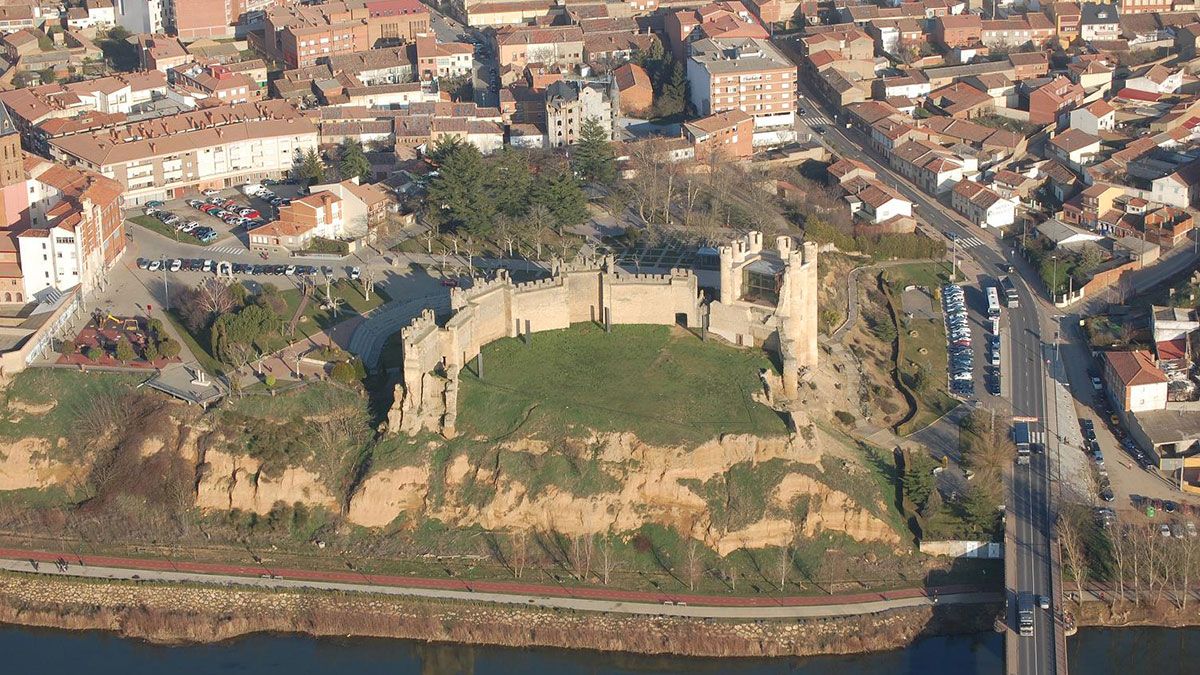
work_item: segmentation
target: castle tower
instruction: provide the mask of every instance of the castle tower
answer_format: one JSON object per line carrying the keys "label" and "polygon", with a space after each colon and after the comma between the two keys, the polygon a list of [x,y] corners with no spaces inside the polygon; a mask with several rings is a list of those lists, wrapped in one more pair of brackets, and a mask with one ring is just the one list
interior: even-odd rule
{"label": "castle tower", "polygon": [[793,248],[790,237],[780,237],[775,244],[786,265],[777,311],[781,320],[780,333],[781,351],[792,355],[798,368],[816,366],[818,359],[817,303],[818,287],[817,264],[817,245],[813,242],[804,242],[798,250]]}

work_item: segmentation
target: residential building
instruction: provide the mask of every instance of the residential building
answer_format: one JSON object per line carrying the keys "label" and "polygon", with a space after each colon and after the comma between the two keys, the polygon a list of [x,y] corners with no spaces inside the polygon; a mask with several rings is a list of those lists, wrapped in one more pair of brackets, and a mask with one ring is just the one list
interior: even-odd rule
{"label": "residential building", "polygon": [[803,53],[810,58],[819,53],[826,52],[836,56],[837,60],[872,60],[875,55],[875,40],[863,30],[851,27],[825,31],[801,38]]}
{"label": "residential building", "polygon": [[193,57],[186,50],[178,38],[159,35],[140,34],[136,37],[138,44],[140,63],[144,70],[157,70],[165,73],[172,68],[181,66],[192,61]]}
{"label": "residential building", "polygon": [[503,26],[491,36],[493,51],[497,55],[498,67],[511,66],[522,67],[528,64],[538,63],[547,66],[574,67],[584,62],[584,34],[582,28],[576,25],[550,27]]}
{"label": "residential building", "polygon": [[981,227],[1005,227],[1015,223],[1015,203],[1002,197],[988,187],[971,180],[963,180],[956,183],[951,191],[951,204],[954,209]]}
{"label": "residential building", "polygon": [[1085,41],[1097,41],[1116,40],[1120,35],[1120,16],[1117,4],[1103,4],[1092,2],[1086,2],[1081,5],[1081,10],[1079,26],[1079,37]]}
{"label": "residential building", "polygon": [[1069,112],[1069,128],[1075,128],[1098,137],[1102,131],[1112,131],[1115,126],[1115,110],[1107,101],[1098,100]]}
{"label": "residential building", "polygon": [[1055,37],[1056,31],[1053,23],[1042,13],[1032,12],[1024,15],[1018,15],[1008,19],[985,20],[981,22],[980,42],[989,47],[1014,47],[1031,43],[1040,46]]}
{"label": "residential building", "polygon": [[1062,76],[1058,76],[1036,88],[1028,91],[1028,107],[1030,123],[1041,125],[1049,124],[1056,121],[1060,112],[1071,109],[1084,99],[1085,94],[1081,86]]}
{"label": "residential building", "polygon": [[1110,396],[1119,409],[1126,412],[1140,412],[1166,409],[1167,403],[1168,378],[1155,364],[1150,352],[1141,350],[1132,351],[1108,351],[1103,353],[1104,361],[1104,377]]}
{"label": "residential building", "polygon": [[868,236],[889,233],[911,232],[915,230],[915,221],[912,217],[912,204],[895,190],[877,179],[875,173],[854,160],[842,160],[830,166],[830,175],[838,177],[839,185],[846,193],[843,198],[849,205],[850,211],[855,220],[854,230],[855,236]]}
{"label": "residential building", "polygon": [[[11,212],[5,215],[9,233],[14,232],[20,267],[24,300],[40,297],[48,289],[61,292],[80,286],[85,294],[95,289],[103,275],[117,260],[125,249],[124,219],[120,207],[121,185],[90,171],[61,165],[27,154],[24,159],[24,171],[28,178],[15,183],[23,190],[23,203],[16,222]],[[8,202],[6,196],[5,210],[17,206]]]}
{"label": "residential building", "polygon": [[1053,19],[1060,46],[1064,47],[1068,46],[1078,37],[1081,18],[1081,10],[1077,2],[1066,1],[1054,2],[1050,5],[1050,15]]}
{"label": "residential building", "polygon": [[1048,148],[1050,153],[1074,169],[1079,170],[1093,162],[1099,153],[1101,140],[1098,136],[1093,135],[1078,129],[1069,129],[1050,139]]}
{"label": "residential building", "polygon": [[727,110],[738,109],[755,117],[756,128],[790,126],[794,124],[796,68],[777,48],[765,40],[747,38],[732,40],[705,39],[692,44],[692,53],[687,62],[687,75],[690,86],[691,100],[698,114],[707,115]]}
{"label": "residential building", "polygon": [[620,109],[622,114],[636,115],[648,112],[653,104],[653,90],[652,83],[648,74],[641,66],[631,63],[620,65],[613,73],[613,78],[620,95]]}
{"label": "residential building", "polygon": [[229,187],[260,179],[284,177],[291,170],[298,155],[316,148],[318,141],[317,129],[309,118],[284,101],[273,100],[221,106],[144,121],[128,123],[115,127],[53,139],[48,145],[53,160],[90,169],[115,180],[123,186],[125,206],[141,205],[148,201],[169,199],[193,190]]}
{"label": "residential building", "polygon": [[753,153],[754,117],[740,110],[729,110],[683,124],[683,133],[694,149],[694,157],[706,160],[716,154],[733,159],[748,159]]}
{"label": "residential building", "polygon": [[23,5],[0,5],[0,33],[5,34],[25,29],[32,29],[41,23],[41,16],[34,17],[34,7],[30,4]]}
{"label": "residential building", "polygon": [[114,6],[117,22],[131,33],[163,34],[165,28],[163,0],[115,0]]}
{"label": "residential building", "polygon": [[201,66],[193,64],[174,68],[172,72],[177,89],[189,89],[202,96],[222,104],[251,102],[261,99],[262,93],[258,85],[248,75],[233,72],[229,67],[222,65]]}
{"label": "residential building", "polygon": [[1172,94],[1177,92],[1183,84],[1183,77],[1184,73],[1182,68],[1173,70],[1160,63],[1151,66],[1136,76],[1128,78],[1124,85],[1128,89],[1158,94]]}
{"label": "residential building", "polygon": [[1067,67],[1067,76],[1074,82],[1078,84],[1087,92],[1091,92],[1097,89],[1111,87],[1115,68],[1100,55],[1089,55],[1090,58],[1076,57]]}
{"label": "residential building", "polygon": [[249,231],[248,236],[251,251],[266,253],[307,250],[315,238],[336,239],[343,235],[342,199],[332,192],[321,191],[294,200],[288,205],[279,207],[277,219]]}
{"label": "residential building", "polygon": [[958,47],[965,47],[981,42],[983,23],[978,15],[969,14],[941,16],[934,20],[933,27],[932,40],[948,49]]}
{"label": "residential building", "polygon": [[561,80],[550,84],[546,89],[545,98],[547,146],[553,148],[564,147],[578,142],[584,122],[593,118],[607,133],[610,141],[613,137],[614,119],[619,113],[619,96],[612,82],[595,82],[576,80]]}
{"label": "residential building", "polygon": [[1046,76],[1049,71],[1049,58],[1047,53],[1043,51],[1017,52],[1008,54],[1008,60],[1013,65],[1012,79],[1018,81]]}
{"label": "residential building", "polygon": [[469,77],[473,71],[474,59],[474,50],[471,45],[457,42],[449,43],[440,42],[432,35],[416,36],[415,45],[417,69],[420,79],[425,80]]}
{"label": "residential building", "polygon": [[235,27],[246,8],[244,0],[164,0],[165,23],[181,40],[188,41],[204,38],[217,38],[234,37]]}
{"label": "residential building", "polygon": [[1192,23],[1175,30],[1175,48],[1181,60],[1185,61],[1189,61],[1197,57],[1198,53],[1197,46],[1200,41],[1200,23]]}
{"label": "residential building", "polygon": [[1142,218],[1142,229],[1147,240],[1158,245],[1163,248],[1169,248],[1177,245],[1185,241],[1194,227],[1194,218],[1190,212],[1171,206],[1162,206],[1144,214]]}
{"label": "residential building", "polygon": [[889,165],[929,194],[942,194],[952,189],[955,184],[963,180],[964,166],[951,152],[939,145],[923,140],[912,140],[896,147],[889,155]]}
{"label": "residential building", "polygon": [[356,177],[336,183],[313,185],[310,189],[310,194],[329,193],[335,195],[340,201],[341,229],[336,235],[347,237],[361,237],[369,231],[385,223],[389,206],[394,202],[387,192],[377,184],[364,184]]}
{"label": "residential building", "polygon": [[667,13],[664,20],[664,32],[667,43],[676,61],[682,62],[687,58],[690,44],[704,38],[749,38],[768,39],[769,35],[766,29],[746,6],[736,0],[722,0],[693,9],[683,9]]}
{"label": "residential building", "polygon": [[291,68],[310,66],[327,57],[406,43],[429,31],[429,11],[419,0],[338,0],[317,5],[278,5],[269,10],[264,20],[264,45],[267,51],[283,61]]}
{"label": "residential building", "polygon": [[995,103],[990,95],[964,82],[956,82],[931,92],[925,101],[925,107],[933,112],[959,118],[968,119],[982,115],[994,109]]}
{"label": "residential building", "polygon": [[1131,15],[1151,13],[1170,13],[1173,9],[1173,0],[1122,0],[1120,4],[1122,13],[1126,15]]}

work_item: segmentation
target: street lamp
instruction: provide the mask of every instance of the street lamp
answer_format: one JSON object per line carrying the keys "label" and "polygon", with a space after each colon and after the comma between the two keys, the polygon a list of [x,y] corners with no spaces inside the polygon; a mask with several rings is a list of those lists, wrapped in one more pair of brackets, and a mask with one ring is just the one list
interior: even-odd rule
{"label": "street lamp", "polygon": [[1052,299],[1052,304],[1056,304],[1056,296],[1058,287],[1057,270],[1057,255],[1052,255],[1051,257],[1054,262],[1053,271],[1053,286],[1051,291]]}

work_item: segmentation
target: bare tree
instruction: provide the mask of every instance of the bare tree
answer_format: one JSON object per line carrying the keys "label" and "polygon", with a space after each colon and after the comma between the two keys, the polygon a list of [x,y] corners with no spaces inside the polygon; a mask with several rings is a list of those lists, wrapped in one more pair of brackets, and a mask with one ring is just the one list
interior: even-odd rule
{"label": "bare tree", "polygon": [[377,274],[374,268],[370,265],[365,265],[361,272],[360,280],[362,284],[365,300],[370,302],[370,295],[376,281]]}
{"label": "bare tree", "polygon": [[694,591],[696,583],[700,577],[702,565],[698,542],[691,540],[687,552],[686,573],[689,586],[689,590]]}
{"label": "bare tree", "polygon": [[1115,576],[1117,588],[1110,604],[1115,609],[1118,599],[1125,600],[1125,584],[1130,554],[1130,543],[1126,534],[1128,530],[1124,527],[1113,527],[1110,547],[1112,554],[1113,564],[1115,568]]}
{"label": "bare tree", "polygon": [[1077,589],[1077,601],[1082,605],[1083,599],[1082,590],[1086,582],[1087,572],[1087,562],[1082,539],[1071,514],[1065,512],[1059,517],[1058,528],[1059,541],[1062,547],[1067,566],[1075,580]]}
{"label": "bare tree", "polygon": [[528,545],[527,534],[525,530],[519,530],[511,535],[511,550],[510,557],[515,578],[521,579],[528,560]]}
{"label": "bare tree", "polygon": [[613,556],[611,538],[607,536],[602,540],[601,547],[601,556],[600,560],[602,580],[605,586],[610,583],[610,577],[615,568],[615,560]]}
{"label": "bare tree", "polygon": [[793,552],[789,545],[785,544],[779,547],[778,568],[779,576],[780,580],[779,585],[781,591],[786,590],[786,582],[793,560]]}
{"label": "bare tree", "polygon": [[199,284],[196,289],[195,300],[198,305],[206,314],[219,316],[232,310],[236,305],[236,300],[225,283],[216,277],[210,277]]}

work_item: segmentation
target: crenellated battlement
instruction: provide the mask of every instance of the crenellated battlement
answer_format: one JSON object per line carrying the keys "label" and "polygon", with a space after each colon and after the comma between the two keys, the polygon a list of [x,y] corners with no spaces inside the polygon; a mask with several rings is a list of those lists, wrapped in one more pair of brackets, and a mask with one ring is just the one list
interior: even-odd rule
{"label": "crenellated battlement", "polygon": [[426,308],[417,316],[412,319],[409,324],[401,329],[401,337],[403,342],[407,344],[418,340],[430,332],[437,330],[437,325],[435,311],[431,308]]}

